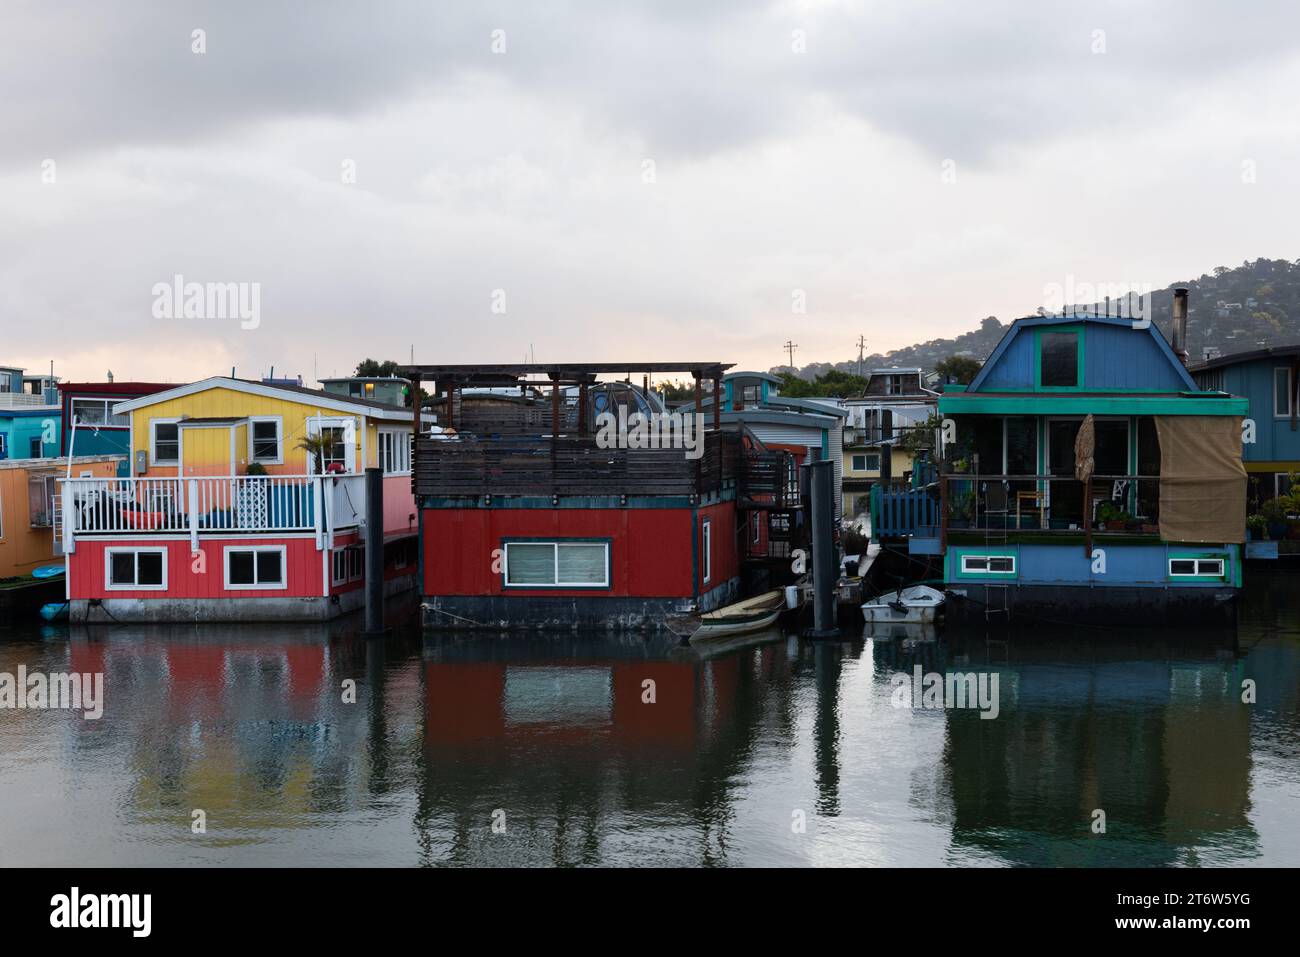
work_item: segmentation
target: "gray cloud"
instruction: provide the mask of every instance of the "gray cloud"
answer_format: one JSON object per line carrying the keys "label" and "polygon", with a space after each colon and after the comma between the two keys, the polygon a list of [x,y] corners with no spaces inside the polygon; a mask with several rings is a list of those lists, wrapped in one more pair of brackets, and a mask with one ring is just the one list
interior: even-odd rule
{"label": "gray cloud", "polygon": [[[941,153],[981,160],[998,145],[1052,136],[1088,123],[1117,133],[1180,106],[1180,95],[1212,90],[1229,75],[1298,54],[1300,39],[1294,5],[1288,0],[1257,0],[1246,9],[1208,0],[1147,2],[934,3],[927,0],[839,6],[727,3],[436,3],[395,0],[374,6],[343,0],[242,4],[191,1],[111,5],[30,3],[8,11],[0,47],[0,80],[7,92],[0,110],[5,130],[0,157],[9,164],[90,149],[220,139],[232,127],[286,116],[354,116],[469,74],[495,75],[531,94],[564,98],[583,110],[589,123],[641,138],[652,152],[700,154],[797,133],[810,99],[823,97],[874,125]],[[193,28],[207,30],[208,53],[198,57],[189,50]],[[496,57],[489,48],[493,29],[505,30],[508,52]],[[1093,30],[1105,30],[1106,54],[1092,54]],[[805,31],[807,52],[791,51],[792,30]]]}

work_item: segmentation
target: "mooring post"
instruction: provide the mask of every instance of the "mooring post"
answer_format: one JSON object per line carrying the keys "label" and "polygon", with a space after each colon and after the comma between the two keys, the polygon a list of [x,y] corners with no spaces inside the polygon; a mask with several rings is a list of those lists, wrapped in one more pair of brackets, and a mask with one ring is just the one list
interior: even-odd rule
{"label": "mooring post", "polygon": [[368,467],[365,471],[366,505],[365,548],[365,634],[373,636],[381,635],[385,632],[384,607],[384,539],[383,516],[383,474],[381,468]]}
{"label": "mooring post", "polygon": [[828,459],[809,463],[808,468],[810,496],[814,598],[814,625],[807,637],[838,637],[835,589],[839,576],[833,539],[834,489],[834,470],[832,461]]}

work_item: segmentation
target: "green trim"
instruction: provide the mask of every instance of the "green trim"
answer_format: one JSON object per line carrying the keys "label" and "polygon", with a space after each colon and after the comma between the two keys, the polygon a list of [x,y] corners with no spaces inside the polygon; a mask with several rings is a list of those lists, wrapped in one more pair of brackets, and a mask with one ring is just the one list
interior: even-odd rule
{"label": "green trim", "polygon": [[1249,409],[1249,400],[1245,398],[1195,398],[1187,396],[1125,394],[1120,396],[1040,394],[1010,395],[981,395],[976,393],[950,397],[941,396],[938,403],[939,414],[1042,415],[1132,415],[1247,416]]}
{"label": "green trim", "polygon": [[[1078,323],[1066,325],[1039,327],[1035,329],[1034,346],[1034,391],[1067,392],[1085,390],[1085,343],[1084,324]],[[1042,373],[1042,336],[1050,334],[1070,334],[1076,334],[1076,386],[1044,386],[1041,381]]]}

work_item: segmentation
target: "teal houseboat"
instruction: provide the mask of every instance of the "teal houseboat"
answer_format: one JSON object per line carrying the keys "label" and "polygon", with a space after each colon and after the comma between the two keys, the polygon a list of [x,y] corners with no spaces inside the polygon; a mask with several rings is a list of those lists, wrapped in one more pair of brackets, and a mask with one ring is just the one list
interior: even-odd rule
{"label": "teal houseboat", "polygon": [[947,386],[937,405],[943,423],[940,468],[928,488],[878,495],[873,512],[876,538],[907,537],[911,551],[940,560],[950,619],[1022,614],[1069,622],[1090,618],[1115,623],[1176,617],[1201,621],[1231,617],[1239,588],[1246,513],[1246,477],[1241,461],[1241,435],[1247,400],[1196,387],[1177,348],[1186,298],[1175,302],[1175,345],[1166,342],[1155,327],[1120,318],[1041,316],[1014,321],[970,386]]}

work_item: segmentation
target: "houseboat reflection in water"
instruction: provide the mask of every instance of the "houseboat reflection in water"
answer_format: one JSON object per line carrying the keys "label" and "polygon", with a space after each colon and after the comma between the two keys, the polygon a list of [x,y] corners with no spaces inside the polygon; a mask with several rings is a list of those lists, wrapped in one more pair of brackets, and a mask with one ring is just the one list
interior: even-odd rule
{"label": "houseboat reflection in water", "polygon": [[[1285,580],[1262,575],[1247,593],[1238,637],[1145,631],[1129,642],[1086,632],[947,633],[936,639],[876,638],[811,643],[785,636],[714,658],[700,658],[664,637],[420,635],[417,627],[385,641],[364,641],[345,622],[268,627],[133,625],[0,634],[0,670],[103,671],[105,716],[91,722],[62,711],[0,712],[0,847],[10,863],[399,865],[702,864],[1063,864],[1096,865],[1300,863],[1296,836],[1300,631]],[[998,717],[984,720],[977,709],[896,707],[894,678],[924,672],[998,675]],[[1255,681],[1256,704],[1241,704],[1242,682]],[[1106,833],[1092,832],[1096,810],[1105,811]],[[195,833],[195,811],[202,811],[207,831]]]}

